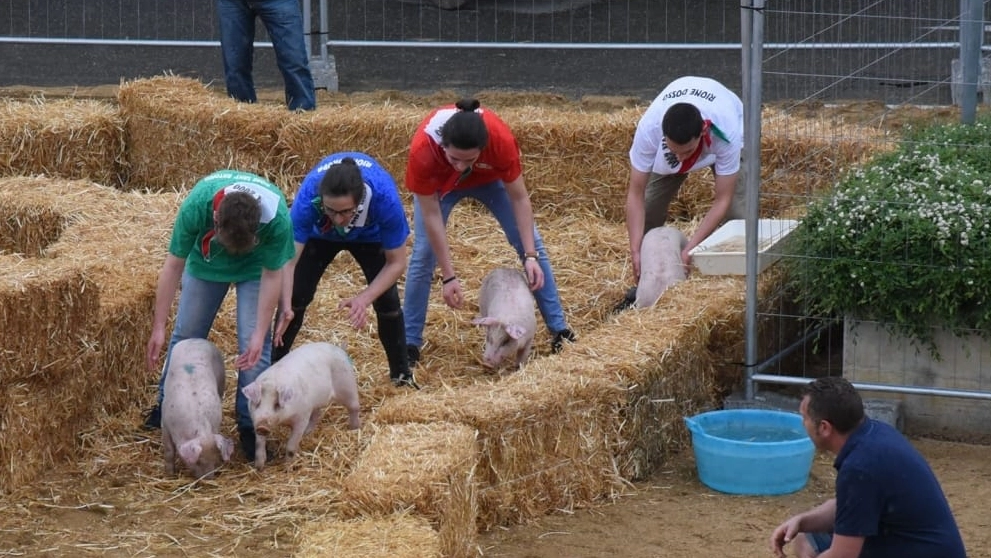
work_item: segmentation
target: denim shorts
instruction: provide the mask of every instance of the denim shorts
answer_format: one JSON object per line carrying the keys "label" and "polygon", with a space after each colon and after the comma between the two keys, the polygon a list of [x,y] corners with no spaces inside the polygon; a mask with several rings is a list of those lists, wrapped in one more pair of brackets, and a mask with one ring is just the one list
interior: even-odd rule
{"label": "denim shorts", "polygon": [[[830,548],[832,540],[832,533],[805,533],[807,540],[812,548],[819,554]],[[858,558],[869,558],[872,556],[864,550],[862,550]]]}

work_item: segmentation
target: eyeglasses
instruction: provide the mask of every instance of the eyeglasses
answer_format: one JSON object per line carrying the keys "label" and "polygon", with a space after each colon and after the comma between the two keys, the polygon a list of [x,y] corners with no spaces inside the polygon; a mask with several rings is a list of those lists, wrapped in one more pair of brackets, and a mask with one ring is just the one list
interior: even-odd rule
{"label": "eyeglasses", "polygon": [[332,217],[336,217],[347,218],[351,216],[356,212],[357,208],[356,206],[346,209],[342,210],[338,210],[328,207],[325,205],[321,205],[323,211],[327,216]]}

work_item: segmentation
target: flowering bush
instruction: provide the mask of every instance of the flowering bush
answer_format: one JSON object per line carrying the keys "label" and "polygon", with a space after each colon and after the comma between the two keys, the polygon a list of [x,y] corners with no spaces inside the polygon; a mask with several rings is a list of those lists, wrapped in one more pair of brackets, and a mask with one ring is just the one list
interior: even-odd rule
{"label": "flowering bush", "polygon": [[878,156],[866,165],[847,174],[827,197],[814,202],[794,235],[791,250],[797,257],[788,259],[791,282],[811,314],[884,322],[890,331],[929,345],[932,351],[933,326],[942,326],[961,334],[976,331],[988,338],[991,326],[991,140],[989,121],[985,118],[972,125],[945,125],[911,131],[900,149]]}

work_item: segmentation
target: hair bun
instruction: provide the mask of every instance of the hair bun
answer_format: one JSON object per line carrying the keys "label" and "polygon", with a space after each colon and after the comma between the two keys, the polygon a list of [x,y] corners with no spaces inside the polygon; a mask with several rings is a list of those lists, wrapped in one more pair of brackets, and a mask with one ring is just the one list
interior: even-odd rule
{"label": "hair bun", "polygon": [[480,108],[480,102],[476,99],[470,98],[466,98],[458,101],[455,106],[459,111],[474,112]]}

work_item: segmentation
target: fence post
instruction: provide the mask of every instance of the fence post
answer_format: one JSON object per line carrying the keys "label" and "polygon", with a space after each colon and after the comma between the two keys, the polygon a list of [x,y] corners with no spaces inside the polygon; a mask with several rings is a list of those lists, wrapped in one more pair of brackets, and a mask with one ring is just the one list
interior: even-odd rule
{"label": "fence post", "polygon": [[[958,88],[960,92],[961,122],[965,124],[973,124],[975,120],[978,87],[988,78],[983,71],[983,63],[981,51],[983,35],[983,0],[961,0],[960,17],[960,83]],[[990,99],[983,99],[983,102],[988,103]]]}
{"label": "fence post", "polygon": [[750,6],[742,5],[743,29],[747,36],[743,45],[743,78],[744,142],[743,153],[747,155],[740,165],[745,165],[745,189],[746,209],[745,218],[746,272],[745,333],[745,399],[752,400],[754,396],[754,383],[752,378],[757,359],[757,318],[758,221],[759,215],[760,150],[761,127],[762,49],[764,37],[764,0],[749,0]]}
{"label": "fence post", "polygon": [[[308,41],[310,53],[310,68],[315,88],[331,91],[337,91],[339,86],[335,58],[328,53],[329,29],[329,13],[328,0],[319,0],[319,18],[318,49],[314,50],[312,40]],[[312,16],[311,0],[303,0],[304,20],[304,27],[308,35],[308,39],[312,37],[313,29],[311,24]]]}

